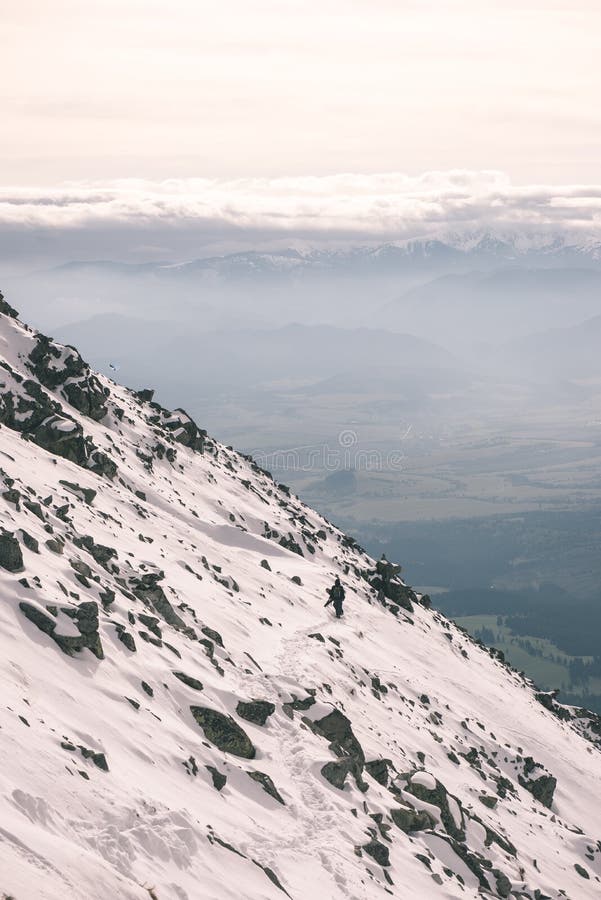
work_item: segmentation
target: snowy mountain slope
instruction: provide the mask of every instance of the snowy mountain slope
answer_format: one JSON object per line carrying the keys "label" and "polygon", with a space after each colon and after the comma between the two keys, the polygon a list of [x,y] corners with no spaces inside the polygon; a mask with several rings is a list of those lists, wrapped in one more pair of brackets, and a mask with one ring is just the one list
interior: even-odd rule
{"label": "snowy mountain slope", "polygon": [[[164,411],[146,392],[134,393],[90,372],[77,353],[23,326],[0,300],[0,526],[0,892],[17,900],[91,900],[97,898],[204,900],[340,898],[567,897],[597,897],[601,888],[600,721],[582,711],[560,707],[433,610],[402,583],[392,565],[368,559],[361,549],[247,459],[211,440],[181,411]],[[346,586],[345,618],[337,621],[324,605],[326,589],[338,573]]]}

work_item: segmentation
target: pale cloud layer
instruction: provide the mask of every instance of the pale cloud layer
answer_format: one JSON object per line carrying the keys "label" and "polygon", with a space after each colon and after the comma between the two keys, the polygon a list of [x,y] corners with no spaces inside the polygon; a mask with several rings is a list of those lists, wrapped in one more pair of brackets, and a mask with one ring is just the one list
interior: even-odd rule
{"label": "pale cloud layer", "polygon": [[71,184],[49,190],[6,188],[0,191],[0,233],[5,261],[17,255],[24,259],[86,259],[108,257],[124,260],[179,259],[246,248],[328,246],[395,241],[489,231],[495,233],[546,234],[558,232],[574,240],[601,239],[601,185],[515,185],[501,172],[432,171],[430,172],[414,177],[399,173],[313,177],[171,180],[158,183],[125,180],[103,184]]}
{"label": "pale cloud layer", "polygon": [[49,185],[68,179],[161,178],[207,176],[215,178],[392,171],[415,173],[428,169],[501,169],[517,183],[601,183],[601,66],[601,4],[596,0],[308,0],[113,0],[83,3],[79,0],[4,0],[0,10],[3,183]]}

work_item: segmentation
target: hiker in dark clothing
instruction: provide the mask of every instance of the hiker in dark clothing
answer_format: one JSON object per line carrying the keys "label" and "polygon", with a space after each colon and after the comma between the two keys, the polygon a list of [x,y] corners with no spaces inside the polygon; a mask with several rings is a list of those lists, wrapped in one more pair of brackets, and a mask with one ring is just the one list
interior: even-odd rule
{"label": "hiker in dark clothing", "polygon": [[329,594],[329,600],[325,603],[326,608],[331,603],[333,603],[337,618],[340,618],[343,614],[343,602],[345,598],[345,591],[337,575],[334,584],[331,588],[327,589]]}

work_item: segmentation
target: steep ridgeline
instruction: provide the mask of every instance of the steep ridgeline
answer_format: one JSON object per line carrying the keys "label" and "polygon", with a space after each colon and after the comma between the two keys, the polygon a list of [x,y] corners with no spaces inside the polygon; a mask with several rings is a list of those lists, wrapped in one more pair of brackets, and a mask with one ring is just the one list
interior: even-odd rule
{"label": "steep ridgeline", "polygon": [[[207,437],[182,410],[168,411],[152,401],[151,391],[132,392],[92,373],[74,349],[62,346],[22,325],[5,301],[0,302],[0,684],[0,895],[20,900],[149,900],[272,900],[473,897],[590,898],[601,896],[601,726],[592,714],[561,706],[505,665],[500,654],[478,645],[403,584],[394,565],[376,562],[251,461]],[[325,606],[326,589],[338,573],[346,588],[345,617],[339,622]]]}

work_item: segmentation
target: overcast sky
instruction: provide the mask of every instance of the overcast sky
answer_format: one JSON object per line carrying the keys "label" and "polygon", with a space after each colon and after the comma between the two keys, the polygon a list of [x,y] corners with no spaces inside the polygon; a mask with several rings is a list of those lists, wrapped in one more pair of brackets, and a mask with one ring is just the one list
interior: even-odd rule
{"label": "overcast sky", "polygon": [[499,169],[518,183],[600,182],[601,3],[597,0],[436,0],[149,0],[4,0],[0,5],[2,28],[2,179],[6,185],[52,184],[67,179],[87,179],[308,175],[399,171],[414,174],[433,169]]}
{"label": "overcast sky", "polygon": [[122,258],[179,258],[247,246],[321,240],[392,240],[465,228],[575,228],[599,233],[601,221],[601,0],[219,0],[0,0],[2,152],[0,183],[0,255],[78,258],[108,254]]}

